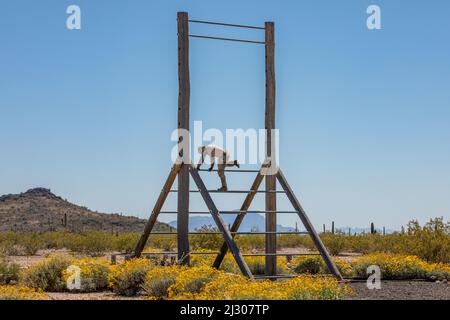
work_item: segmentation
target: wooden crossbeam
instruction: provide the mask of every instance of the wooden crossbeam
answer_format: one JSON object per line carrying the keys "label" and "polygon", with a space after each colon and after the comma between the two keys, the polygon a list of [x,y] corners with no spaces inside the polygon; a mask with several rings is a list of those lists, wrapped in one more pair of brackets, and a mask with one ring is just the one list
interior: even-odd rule
{"label": "wooden crossbeam", "polygon": [[251,279],[254,278],[250,270],[238,248],[234,240],[232,235],[228,229],[217,208],[203,182],[196,168],[191,165],[190,168],[190,172],[193,179],[199,189],[202,196],[219,230],[223,235],[225,242],[227,246],[231,252],[243,275]]}

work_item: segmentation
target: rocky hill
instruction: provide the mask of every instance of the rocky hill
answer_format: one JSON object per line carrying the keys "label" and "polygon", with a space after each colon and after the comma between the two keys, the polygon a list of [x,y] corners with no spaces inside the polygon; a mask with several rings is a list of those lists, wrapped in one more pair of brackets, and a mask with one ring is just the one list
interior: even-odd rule
{"label": "rocky hill", "polygon": [[[142,232],[146,221],[136,217],[102,213],[92,211],[87,208],[73,204],[52,193],[49,189],[39,188],[35,188],[20,194],[5,195],[0,197],[0,231],[51,231],[63,228],[76,232],[92,230],[101,230],[109,232]],[[170,226],[166,224],[157,222],[155,226],[155,230],[169,230]]]}

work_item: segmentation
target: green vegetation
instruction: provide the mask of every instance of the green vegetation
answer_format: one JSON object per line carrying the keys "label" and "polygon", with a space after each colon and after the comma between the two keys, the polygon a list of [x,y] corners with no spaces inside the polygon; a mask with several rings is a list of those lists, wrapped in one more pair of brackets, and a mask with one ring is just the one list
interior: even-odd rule
{"label": "green vegetation", "polygon": [[[417,221],[411,221],[404,233],[390,234],[386,235],[372,234],[351,235],[324,233],[320,235],[325,245],[332,255],[338,255],[343,252],[352,252],[365,254],[379,252],[409,255],[414,255],[428,262],[435,262],[450,263],[450,222],[444,222],[442,217],[431,220],[423,226],[419,225]],[[32,255],[41,249],[68,249],[74,252],[92,256],[101,256],[108,252],[131,253],[140,236],[138,233],[113,234],[96,231],[81,233],[73,233],[65,231],[57,231],[55,232],[31,233],[5,232],[0,233],[0,254],[7,255]],[[217,250],[223,243],[222,236],[217,234],[207,235],[196,235],[191,235],[191,245],[194,250]],[[316,250],[309,236],[289,235],[279,235],[277,244],[279,248],[297,248],[301,247]],[[151,235],[146,248],[165,251],[173,251],[176,247],[176,235]],[[241,235],[236,237],[237,244],[243,251],[264,250],[264,235]],[[201,231],[205,232],[218,231],[209,227],[204,227]],[[258,261],[255,261],[255,269],[258,269]]]}

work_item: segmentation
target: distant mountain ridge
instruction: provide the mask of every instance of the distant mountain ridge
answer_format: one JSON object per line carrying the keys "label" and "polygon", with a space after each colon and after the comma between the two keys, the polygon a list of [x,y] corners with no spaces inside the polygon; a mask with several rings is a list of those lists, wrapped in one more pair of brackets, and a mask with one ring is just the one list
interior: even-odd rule
{"label": "distant mountain ridge", "polygon": [[[265,231],[265,219],[262,215],[255,213],[251,213],[247,213],[238,231],[248,232],[253,231]],[[191,216],[189,219],[189,231],[193,232],[205,226],[209,226],[216,227],[216,224],[211,216]],[[222,215],[222,216],[226,224],[231,225],[234,221],[237,215],[231,214],[226,214]],[[277,225],[277,231],[282,232],[290,232],[295,231],[295,228],[282,226],[283,225]],[[176,228],[178,222],[172,221],[168,223],[172,227]]]}
{"label": "distant mountain ridge", "polygon": [[[55,230],[61,228],[66,228],[72,231],[78,232],[92,230],[100,230],[110,232],[114,231],[125,232],[142,232],[145,226],[146,220],[135,217],[116,214],[101,213],[92,211],[85,207],[73,204],[52,193],[49,189],[41,188],[34,188],[20,194],[14,194],[4,195],[0,197],[0,231],[19,231],[28,232],[35,231],[39,232]],[[154,230],[162,231],[171,229],[167,224],[163,223],[157,222]]]}

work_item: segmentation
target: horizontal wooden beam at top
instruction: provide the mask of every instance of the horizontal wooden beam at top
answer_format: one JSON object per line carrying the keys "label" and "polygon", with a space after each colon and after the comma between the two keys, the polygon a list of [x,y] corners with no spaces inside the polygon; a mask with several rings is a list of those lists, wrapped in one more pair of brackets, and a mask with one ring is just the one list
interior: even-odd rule
{"label": "horizontal wooden beam at top", "polygon": [[215,22],[200,20],[187,20],[191,23],[205,24],[216,25],[232,27],[244,28],[255,29],[265,30],[265,27],[254,26],[237,24],[224,23],[220,22]]}
{"label": "horizontal wooden beam at top", "polygon": [[[306,235],[310,233],[306,231],[301,231],[299,232],[295,231],[287,232],[289,231],[281,232],[250,232],[252,231],[247,232],[243,231],[244,232],[230,232],[231,234],[238,235],[258,235],[271,234],[284,235],[288,234],[297,235]],[[194,235],[212,235],[223,234],[220,232],[190,232],[187,234]],[[159,232],[153,232],[150,234],[155,235],[175,235],[178,233],[176,232],[166,232],[163,231]]]}
{"label": "horizontal wooden beam at top", "polygon": [[220,37],[216,37],[200,35],[194,35],[190,34],[189,37],[207,39],[218,40],[236,42],[250,43],[257,44],[265,44],[265,42],[261,41],[248,40],[244,39],[228,38]]}
{"label": "horizontal wooden beam at top", "polygon": [[[263,190],[230,190],[226,191],[212,190],[208,190],[209,193],[246,193],[246,194],[251,192],[258,193],[287,193],[283,190],[267,190],[269,191]],[[189,192],[194,193],[198,193],[201,191],[197,190],[191,190]],[[170,192],[178,192],[178,190],[170,190]]]}
{"label": "horizontal wooden beam at top", "polygon": [[[268,213],[287,214],[298,214],[298,212],[296,211],[280,211],[252,210],[248,210],[246,211],[219,211],[220,214],[237,214],[235,215],[242,213]],[[192,211],[188,213],[191,214],[211,214],[211,212],[207,211]],[[160,214],[177,214],[177,211],[161,211]]]}

